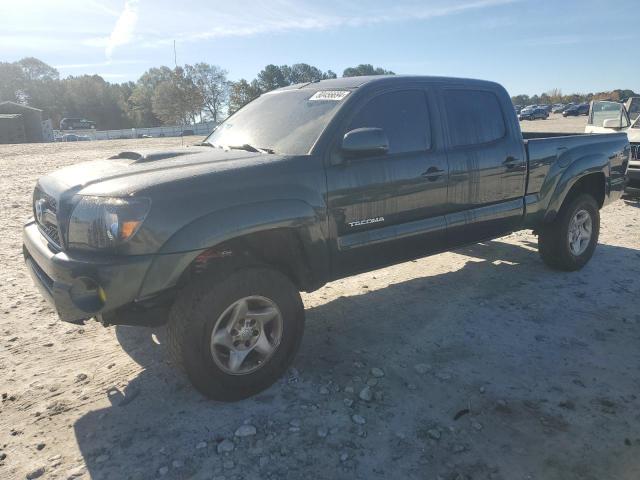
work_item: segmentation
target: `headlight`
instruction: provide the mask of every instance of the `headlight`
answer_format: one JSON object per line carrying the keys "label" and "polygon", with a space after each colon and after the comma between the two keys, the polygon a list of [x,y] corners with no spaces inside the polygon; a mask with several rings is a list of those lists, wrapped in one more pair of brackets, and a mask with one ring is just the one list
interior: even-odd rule
{"label": "headlight", "polygon": [[145,198],[118,198],[91,196],[83,196],[80,201],[75,207],[69,221],[68,234],[68,244],[69,248],[94,249],[108,249],[116,247],[131,238],[137,231],[146,217],[150,207],[150,200]]}

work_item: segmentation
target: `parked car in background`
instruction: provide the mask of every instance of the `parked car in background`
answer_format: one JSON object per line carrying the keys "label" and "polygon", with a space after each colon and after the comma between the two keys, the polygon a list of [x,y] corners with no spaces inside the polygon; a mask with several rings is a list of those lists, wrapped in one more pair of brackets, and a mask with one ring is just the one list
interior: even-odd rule
{"label": "parked car in background", "polygon": [[539,105],[538,108],[540,108],[544,110],[548,113],[550,113],[552,109],[552,105],[545,104],[543,105]]}
{"label": "parked car in background", "polygon": [[580,105],[575,105],[563,111],[563,116],[566,117],[570,116],[589,115],[589,104],[578,104]]}
{"label": "parked car in background", "polygon": [[543,119],[547,119],[549,115],[546,109],[539,107],[533,108],[527,108],[522,110],[518,116],[518,120],[530,120]]}
{"label": "parked car in background", "polygon": [[615,131],[621,132],[626,132],[631,148],[631,156],[628,167],[627,174],[628,184],[627,182],[626,192],[633,195],[640,195],[640,115],[632,120],[627,109],[627,105],[633,105],[633,102],[627,102],[623,104],[617,102],[605,101],[593,101],[591,105],[588,122],[585,128],[585,133],[609,133]]}
{"label": "parked car in background", "polygon": [[92,121],[81,118],[63,118],[60,123],[60,130],[73,130],[92,129],[96,129],[96,123]]}
{"label": "parked car in background", "polygon": [[59,141],[63,142],[84,141],[90,141],[91,139],[90,137],[85,135],[70,134],[66,134],[61,137]]}
{"label": "parked car in background", "polygon": [[514,105],[514,109],[517,114],[519,114],[521,111],[523,107],[520,105]]}
{"label": "parked car in background", "polygon": [[566,107],[564,104],[555,104],[552,109],[552,113],[562,113],[563,111]]}
{"label": "parked car in background", "polygon": [[[439,77],[380,76],[340,78],[290,86],[262,95],[225,120],[198,146],[153,153],[127,151],[89,163],[75,164],[41,177],[34,188],[33,217],[25,224],[23,254],[32,279],[63,320],[77,323],[96,316],[106,325],[166,323],[167,349],[201,393],[218,400],[238,400],[268,388],[288,369],[301,344],[306,314],[299,291],[315,291],[327,282],[524,229],[536,230],[541,259],[556,270],[577,271],[590,260],[598,243],[601,207],[622,196],[629,145],[626,134],[555,136],[522,132],[506,89],[493,82]],[[613,254],[592,268],[605,268],[618,258]]]}

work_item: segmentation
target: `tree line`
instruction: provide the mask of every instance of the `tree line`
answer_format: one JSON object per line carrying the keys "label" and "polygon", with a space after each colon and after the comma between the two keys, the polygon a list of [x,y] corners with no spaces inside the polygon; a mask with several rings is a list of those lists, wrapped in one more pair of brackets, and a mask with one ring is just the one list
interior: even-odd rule
{"label": "tree line", "polygon": [[562,93],[561,89],[555,88],[541,94],[536,94],[532,96],[522,94],[511,97],[513,104],[522,106],[531,105],[553,104],[560,103],[564,104],[571,103],[577,104],[582,103],[587,103],[593,100],[603,100],[623,102],[631,97],[638,96],[633,90],[625,89],[618,89],[607,92],[588,93],[584,94],[574,93],[566,95]]}
{"label": "tree line", "polygon": [[[55,128],[63,117],[80,117],[95,121],[99,129],[114,129],[195,123],[203,120],[220,121],[263,93],[292,84],[336,78],[336,73],[302,63],[291,65],[266,65],[253,80],[229,81],[227,70],[204,62],[172,68],[165,66],[151,68],[142,74],[136,82],[110,83],[98,75],[88,75],[61,77],[55,68],[36,58],[30,57],[14,62],[0,62],[0,101],[13,101],[43,110],[43,118],[51,118]],[[394,74],[393,72],[366,63],[343,70],[343,76]]]}
{"label": "tree line", "polygon": [[[10,100],[43,110],[43,118],[51,118],[55,127],[63,117],[80,117],[95,121],[99,129],[113,129],[196,123],[205,120],[211,120],[217,123],[263,93],[292,84],[336,78],[337,74],[330,70],[324,71],[314,66],[303,63],[288,65],[267,65],[251,80],[229,81],[227,70],[204,62],[172,68],[165,66],[149,68],[136,82],[110,83],[98,75],[88,75],[61,77],[55,68],[36,58],[28,57],[15,62],[0,62],[0,101]],[[638,96],[631,90],[615,90],[608,92],[564,95],[560,89],[553,89],[538,95],[519,95],[512,97],[513,103],[519,105],[587,102],[593,99],[623,101],[632,96]],[[366,63],[343,70],[342,77],[390,74],[395,73]]]}

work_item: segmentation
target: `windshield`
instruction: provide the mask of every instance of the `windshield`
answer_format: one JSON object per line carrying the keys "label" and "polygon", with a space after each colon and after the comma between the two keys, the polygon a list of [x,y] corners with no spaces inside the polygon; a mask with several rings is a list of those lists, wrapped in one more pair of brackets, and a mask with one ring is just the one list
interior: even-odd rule
{"label": "windshield", "polygon": [[343,91],[325,91],[317,92],[307,89],[294,89],[264,94],[234,114],[217,127],[205,141],[217,146],[230,147],[248,145],[257,149],[284,154],[308,154],[313,145],[343,102],[349,92]]}
{"label": "windshield", "polygon": [[[640,97],[633,97],[628,100],[628,106],[627,110],[630,118],[633,121],[637,119],[640,115]],[[635,125],[638,125],[637,121]]]}

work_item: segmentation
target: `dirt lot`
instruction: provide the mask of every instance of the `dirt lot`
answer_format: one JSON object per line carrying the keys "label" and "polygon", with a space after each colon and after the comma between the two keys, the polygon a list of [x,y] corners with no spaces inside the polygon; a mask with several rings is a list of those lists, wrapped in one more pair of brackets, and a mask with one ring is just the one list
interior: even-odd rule
{"label": "dirt lot", "polygon": [[587,116],[568,117],[564,117],[560,114],[550,114],[547,120],[521,121],[520,123],[522,131],[537,132],[550,132],[573,133],[583,133],[587,122]]}
{"label": "dirt lot", "polygon": [[[577,273],[556,273],[544,267],[536,251],[536,238],[527,232],[336,282],[304,297],[308,326],[299,357],[288,375],[262,395],[233,405],[204,400],[166,360],[162,329],[104,328],[93,321],[82,327],[61,323],[33,287],[22,263],[20,226],[30,214],[31,193],[36,177],[56,167],[125,150],[176,145],[178,138],[68,144],[0,146],[1,219],[4,234],[0,241],[0,478],[191,479],[486,479],[640,479],[640,311],[637,304],[640,297],[640,202],[620,201],[603,210],[601,243],[588,267]],[[583,118],[525,122],[525,128],[583,128]],[[235,436],[236,429],[245,423],[255,427],[255,435]]]}

